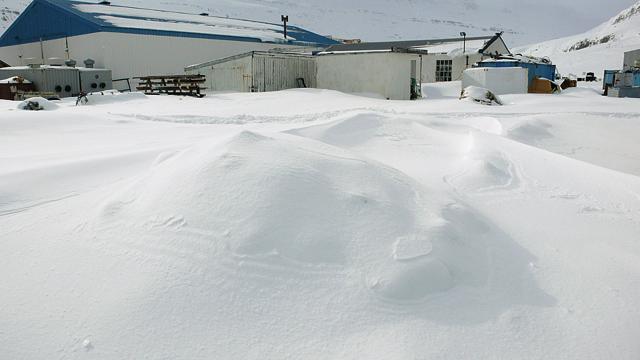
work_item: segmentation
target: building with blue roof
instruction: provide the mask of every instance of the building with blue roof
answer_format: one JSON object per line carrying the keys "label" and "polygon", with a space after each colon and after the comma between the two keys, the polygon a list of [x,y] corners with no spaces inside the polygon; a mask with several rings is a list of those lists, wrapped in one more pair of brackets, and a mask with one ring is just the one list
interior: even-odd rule
{"label": "building with blue roof", "polygon": [[293,26],[288,26],[286,39],[283,25],[263,22],[212,16],[114,5],[106,1],[95,3],[60,0],[34,0],[0,38],[0,59],[13,66],[25,65],[36,62],[46,65],[49,58],[74,59],[80,62],[86,59],[95,59],[95,66],[112,69],[115,78],[162,74],[181,74],[185,66],[250,51],[263,51],[278,48],[287,49],[304,47],[319,48],[337,44],[336,40]]}

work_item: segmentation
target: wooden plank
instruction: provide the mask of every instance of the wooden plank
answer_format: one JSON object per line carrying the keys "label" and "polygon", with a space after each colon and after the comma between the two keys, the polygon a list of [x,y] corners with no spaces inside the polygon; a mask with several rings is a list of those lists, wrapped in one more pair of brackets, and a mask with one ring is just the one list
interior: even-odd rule
{"label": "wooden plank", "polygon": [[152,76],[149,76],[135,77],[132,79],[149,80],[157,80],[178,79],[198,79],[205,78],[205,75],[156,75]]}

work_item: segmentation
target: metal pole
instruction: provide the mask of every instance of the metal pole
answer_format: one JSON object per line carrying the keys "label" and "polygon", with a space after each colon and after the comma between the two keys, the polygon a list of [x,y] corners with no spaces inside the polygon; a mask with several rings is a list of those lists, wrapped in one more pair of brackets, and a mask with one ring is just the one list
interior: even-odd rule
{"label": "metal pole", "polygon": [[44,51],[43,42],[42,38],[40,38],[41,57],[42,61],[42,65],[44,65],[46,64],[45,61]]}
{"label": "metal pole", "polygon": [[65,37],[65,46],[66,46],[65,50],[66,56],[66,60],[70,60],[70,53],[69,48],[68,37]]}
{"label": "metal pole", "polygon": [[284,34],[284,38],[287,39],[287,25],[288,19],[289,21],[288,15],[281,15],[281,21],[283,22]]}

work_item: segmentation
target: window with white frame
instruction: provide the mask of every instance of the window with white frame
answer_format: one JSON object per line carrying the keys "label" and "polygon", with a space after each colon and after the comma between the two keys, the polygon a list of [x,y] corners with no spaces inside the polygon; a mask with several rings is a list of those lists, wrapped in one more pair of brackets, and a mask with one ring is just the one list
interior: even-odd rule
{"label": "window with white frame", "polygon": [[452,81],[452,60],[436,60],[436,81],[439,82],[448,81]]}

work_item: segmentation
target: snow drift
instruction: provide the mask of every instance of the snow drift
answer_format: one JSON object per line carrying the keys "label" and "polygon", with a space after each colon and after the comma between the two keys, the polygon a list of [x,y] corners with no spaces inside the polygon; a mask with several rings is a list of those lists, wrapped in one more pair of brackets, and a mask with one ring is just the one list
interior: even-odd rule
{"label": "snow drift", "polygon": [[636,101],[603,97],[590,89],[573,89],[558,95],[504,95],[509,106],[481,106],[446,96],[451,89],[443,85],[433,90],[445,95],[437,99],[411,102],[393,102],[309,89],[274,93],[218,94],[204,98],[106,96],[98,106],[78,106],[66,99],[52,112],[16,111],[16,102],[0,101],[0,272],[0,322],[6,330],[0,340],[4,358],[62,357],[67,358],[311,359],[414,358],[520,358],[637,358],[638,306],[640,179]]}

